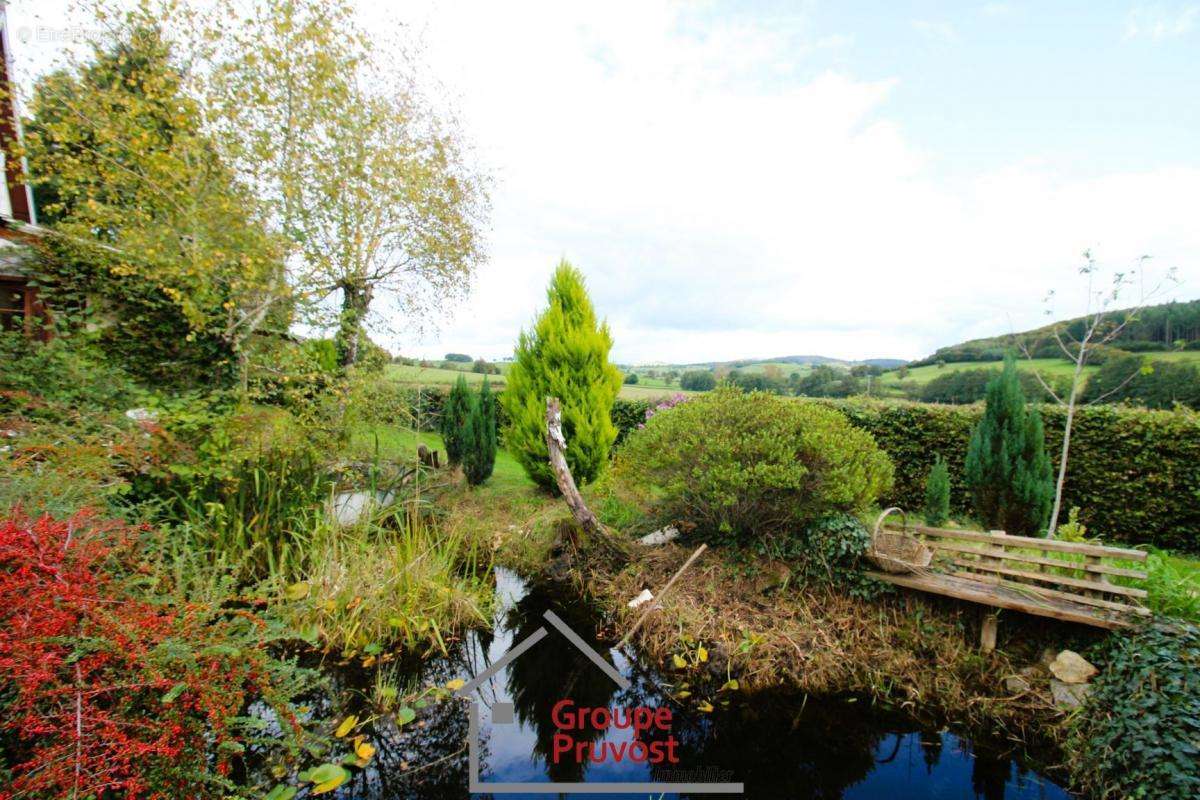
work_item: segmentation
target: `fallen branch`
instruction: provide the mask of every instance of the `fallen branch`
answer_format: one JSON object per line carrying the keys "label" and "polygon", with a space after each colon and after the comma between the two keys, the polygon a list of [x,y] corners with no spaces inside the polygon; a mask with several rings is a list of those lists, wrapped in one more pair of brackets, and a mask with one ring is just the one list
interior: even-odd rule
{"label": "fallen branch", "polygon": [[578,490],[566,459],[566,441],[562,429],[561,407],[558,398],[547,397],[547,432],[546,436],[550,465],[560,490],[576,521],[586,534],[606,551],[608,555],[623,561],[628,560],[628,552],[621,540],[604,526],[587,506]]}
{"label": "fallen branch", "polygon": [[698,558],[707,548],[707,544],[701,544],[667,582],[646,610],[625,635],[617,645],[618,649],[624,646],[642,625],[653,611],[661,607],[660,603],[662,599],[668,592],[676,581]]}

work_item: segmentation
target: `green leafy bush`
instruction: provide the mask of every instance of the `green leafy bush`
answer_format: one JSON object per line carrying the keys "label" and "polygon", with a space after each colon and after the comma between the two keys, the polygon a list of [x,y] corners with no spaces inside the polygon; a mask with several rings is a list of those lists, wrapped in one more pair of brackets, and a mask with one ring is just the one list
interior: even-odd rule
{"label": "green leafy bush", "polygon": [[627,400],[618,398],[614,403],[611,413],[611,419],[617,431],[616,445],[622,444],[628,435],[646,422],[647,413],[654,404],[648,400]]}
{"label": "green leafy bush", "polygon": [[1192,798],[1200,796],[1200,630],[1191,624],[1172,629],[1155,625],[1111,636],[1097,659],[1105,665],[1093,683],[1082,713],[1077,715],[1071,743],[1073,776],[1079,785],[1100,800],[1123,798]]}
{"label": "green leafy bush", "polygon": [[576,481],[581,486],[594,480],[605,466],[617,432],[609,416],[622,380],[620,371],[607,360],[613,342],[606,322],[598,322],[580,272],[564,260],[557,267],[547,292],[548,308],[539,315],[531,331],[521,331],[502,402],[510,420],[505,432],[506,447],[537,484],[554,492],[557,485],[549,466],[546,439],[546,398],[552,396],[561,400],[563,430],[567,444],[566,461]]}
{"label": "green leafy bush", "polygon": [[792,570],[792,576],[808,584],[818,583],[833,586],[854,596],[869,599],[888,589],[888,585],[868,577],[865,573],[865,555],[870,547],[872,536],[860,520],[852,514],[834,513],[819,518],[806,526],[795,536],[780,540],[760,542],[758,549],[762,555],[786,560]]}
{"label": "green leafy bush", "polygon": [[813,404],[801,403],[765,393],[744,393],[726,386],[654,415],[643,428],[631,434],[618,456],[617,474],[626,484],[643,486],[652,500],[669,518],[692,525],[699,536],[715,541],[740,542],[793,533],[822,516],[835,512],[853,512],[869,505],[891,486],[892,465],[867,433],[854,429],[839,412]]}
{"label": "green leafy bush", "polygon": [[975,511],[981,522],[1017,535],[1032,535],[1041,532],[1049,513],[1053,493],[1049,460],[1045,448],[1042,421],[1038,415],[1027,411],[1014,360],[1011,356],[1006,359],[1003,371],[988,384],[984,415],[972,434],[965,462],[966,480],[970,487]]}
{"label": "green leafy bush", "polygon": [[68,411],[87,411],[130,408],[145,401],[147,393],[139,388],[129,375],[103,358],[101,354],[87,344],[68,337],[55,338],[45,343],[34,341],[17,332],[0,332],[0,413],[20,413],[38,417],[62,418]]}
{"label": "green leafy bush", "polygon": [[944,459],[938,454],[926,480],[925,489],[924,518],[927,525],[936,527],[944,524],[949,519],[950,489],[950,482],[949,473]]}

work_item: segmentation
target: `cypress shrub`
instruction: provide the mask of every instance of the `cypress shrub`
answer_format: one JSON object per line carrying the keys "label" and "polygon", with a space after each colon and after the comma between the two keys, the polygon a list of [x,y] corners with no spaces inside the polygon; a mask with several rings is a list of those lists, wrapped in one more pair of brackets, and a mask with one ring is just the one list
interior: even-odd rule
{"label": "cypress shrub", "polygon": [[621,372],[607,360],[613,342],[606,322],[598,322],[581,273],[564,260],[557,267],[547,292],[548,306],[537,318],[531,331],[521,331],[502,403],[510,421],[505,431],[506,447],[536,483],[554,492],[558,488],[549,466],[546,440],[546,398],[553,395],[561,400],[563,429],[567,444],[566,459],[576,482],[581,486],[595,479],[607,462],[609,452],[617,433],[610,414],[622,381]]}
{"label": "cypress shrub", "polygon": [[949,519],[950,488],[950,481],[949,472],[944,460],[939,453],[926,479],[925,488],[924,518],[927,525],[934,526],[941,526]]}
{"label": "cypress shrub", "polygon": [[488,479],[493,472],[497,448],[495,397],[491,390],[488,382],[485,378],[477,397],[472,398],[470,409],[463,431],[462,452],[462,462],[465,475],[470,485],[479,485]]}
{"label": "cypress shrub", "polygon": [[443,439],[449,464],[458,464],[462,461],[464,446],[463,439],[471,409],[472,400],[471,393],[463,376],[459,375],[455,384],[450,391],[441,410],[440,432]]}
{"label": "cypress shrub", "polygon": [[1036,535],[1046,523],[1053,495],[1049,461],[1045,448],[1041,417],[1036,413],[1028,413],[1014,359],[1009,356],[1001,373],[987,385],[985,413],[972,434],[965,462],[966,479],[970,489],[976,514],[982,523],[1018,535]]}

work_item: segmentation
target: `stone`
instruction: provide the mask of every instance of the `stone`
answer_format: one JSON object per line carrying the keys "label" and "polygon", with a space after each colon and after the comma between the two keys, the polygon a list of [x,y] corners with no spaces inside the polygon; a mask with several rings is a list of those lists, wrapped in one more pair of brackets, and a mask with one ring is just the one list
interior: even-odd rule
{"label": "stone", "polygon": [[1056,707],[1065,710],[1071,710],[1081,706],[1090,690],[1091,686],[1087,684],[1074,684],[1066,683],[1057,679],[1050,679],[1051,693]]}
{"label": "stone", "polygon": [[1070,650],[1062,650],[1049,665],[1050,672],[1059,680],[1068,684],[1084,684],[1099,671],[1089,662],[1077,653]]}
{"label": "stone", "polygon": [[1039,661],[1039,666],[1048,673],[1050,665],[1056,657],[1057,653],[1053,648],[1048,647],[1043,649]]}
{"label": "stone", "polygon": [[668,543],[679,537],[680,533],[676,527],[672,526],[667,526],[644,536],[638,540],[639,544],[647,546],[654,546]]}
{"label": "stone", "polygon": [[1016,694],[1024,693],[1030,690],[1031,684],[1027,678],[1021,675],[1010,675],[1004,679],[1004,685],[1006,690],[1011,693]]}

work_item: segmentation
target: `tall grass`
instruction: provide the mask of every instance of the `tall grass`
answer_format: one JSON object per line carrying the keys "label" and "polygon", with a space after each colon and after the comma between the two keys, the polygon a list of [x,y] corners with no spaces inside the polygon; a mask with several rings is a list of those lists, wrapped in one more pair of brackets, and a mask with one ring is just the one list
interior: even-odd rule
{"label": "tall grass", "polygon": [[296,628],[342,653],[371,652],[398,645],[421,654],[447,651],[447,638],[463,628],[488,624],[491,614],[490,555],[459,530],[436,525],[414,500],[391,508],[376,518],[347,528],[325,523],[314,530],[309,544],[308,566],[301,580],[283,589],[285,614]]}
{"label": "tall grass", "polygon": [[333,483],[313,454],[307,451],[273,451],[237,463],[227,474],[198,476],[176,491],[164,506],[165,521],[186,528],[192,545],[230,563],[238,564],[243,577],[248,579],[285,575],[302,567],[310,550],[312,533],[321,523]]}
{"label": "tall grass", "polygon": [[1200,622],[1200,571],[1196,562],[1187,560],[1156,549],[1151,549],[1147,557],[1145,568],[1148,576],[1142,586],[1148,591],[1147,605],[1158,613],[1195,622]]}

